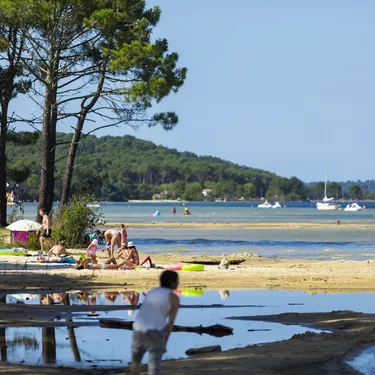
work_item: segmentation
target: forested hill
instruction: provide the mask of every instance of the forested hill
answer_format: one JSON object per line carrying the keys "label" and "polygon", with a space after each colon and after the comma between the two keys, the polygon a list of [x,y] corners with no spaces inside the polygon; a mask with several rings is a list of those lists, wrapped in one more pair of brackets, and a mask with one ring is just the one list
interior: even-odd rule
{"label": "forested hill", "polygon": [[[99,200],[122,201],[128,199],[151,199],[154,195],[165,191],[168,198],[180,198],[188,200],[203,200],[202,189],[211,189],[208,200],[217,197],[234,199],[264,196],[270,187],[272,194],[283,194],[283,198],[290,195],[298,199],[306,195],[304,184],[295,177],[290,179],[281,178],[272,173],[239,165],[212,156],[198,156],[189,152],[181,152],[130,136],[116,137],[109,136],[99,137],[90,134],[80,142],[79,149],[74,171],[74,192],[90,192]],[[27,166],[31,172],[27,180],[21,183],[23,199],[37,199],[38,194],[40,155],[40,146],[17,146],[9,144],[7,150],[8,165],[13,171]],[[56,154],[56,199],[60,199],[63,173],[66,163],[66,157],[69,144],[59,145]],[[59,143],[69,142],[71,135],[58,133]]]}

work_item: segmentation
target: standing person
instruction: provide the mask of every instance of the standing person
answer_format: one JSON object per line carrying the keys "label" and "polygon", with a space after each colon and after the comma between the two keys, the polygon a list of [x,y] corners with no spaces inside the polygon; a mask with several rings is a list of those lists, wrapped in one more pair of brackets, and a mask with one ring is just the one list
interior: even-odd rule
{"label": "standing person", "polygon": [[174,205],[172,208],[172,214],[176,214],[176,208]]}
{"label": "standing person", "polygon": [[105,250],[107,250],[110,259],[114,254],[114,248],[116,244],[119,249],[121,246],[121,235],[120,231],[113,229],[109,229],[104,232],[104,236],[106,244],[106,246]]}
{"label": "standing person", "polygon": [[179,305],[179,298],[172,291],[178,287],[178,273],[168,270],[162,273],[160,279],[160,287],[152,289],[145,298],[144,302],[141,306],[133,324],[132,353],[131,374],[136,375],[140,374],[140,364],[145,352],[149,352],[148,375],[159,375],[162,355],[166,352],[166,345],[171,332],[172,332]]}
{"label": "standing person", "polygon": [[50,227],[50,219],[45,210],[46,209],[39,209],[39,214],[42,218],[42,228],[41,235],[39,239],[41,249],[40,252],[42,255],[44,252],[44,244],[47,239],[48,239],[49,243],[52,239],[51,234],[52,233],[52,229]]}
{"label": "standing person", "polygon": [[121,238],[121,246],[125,246],[127,241],[127,235],[128,237],[127,233],[126,228],[124,224],[121,224],[120,228]]}
{"label": "standing person", "polygon": [[91,260],[93,264],[97,264],[97,254],[98,240],[93,238],[90,244],[86,250],[86,255],[87,257],[91,257]]}

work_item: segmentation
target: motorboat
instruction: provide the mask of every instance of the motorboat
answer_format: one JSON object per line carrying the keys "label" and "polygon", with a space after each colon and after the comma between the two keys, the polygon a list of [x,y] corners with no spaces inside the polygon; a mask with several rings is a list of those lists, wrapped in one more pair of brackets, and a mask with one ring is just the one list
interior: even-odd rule
{"label": "motorboat", "polygon": [[351,204],[347,204],[347,205],[344,209],[344,211],[354,212],[363,210],[363,207],[359,206],[357,203],[353,203]]}
{"label": "motorboat", "polygon": [[282,208],[282,207],[279,202],[275,202],[273,206],[272,204],[272,209],[281,208]]}
{"label": "motorboat", "polygon": [[337,210],[341,209],[341,206],[330,202],[334,200],[334,198],[328,198],[327,195],[327,167],[326,169],[325,176],[324,193],[323,202],[320,202],[316,203],[316,206],[318,210],[329,210],[327,211]]}
{"label": "motorboat", "polygon": [[218,199],[215,199],[215,202],[219,203],[223,203],[227,201],[226,200],[224,197],[224,199],[220,198],[216,198]]}
{"label": "motorboat", "polygon": [[93,203],[91,204],[86,204],[86,207],[91,208],[99,208],[101,207],[99,203]]}
{"label": "motorboat", "polygon": [[260,208],[272,208],[273,206],[266,200],[265,202],[258,205],[257,207]]}

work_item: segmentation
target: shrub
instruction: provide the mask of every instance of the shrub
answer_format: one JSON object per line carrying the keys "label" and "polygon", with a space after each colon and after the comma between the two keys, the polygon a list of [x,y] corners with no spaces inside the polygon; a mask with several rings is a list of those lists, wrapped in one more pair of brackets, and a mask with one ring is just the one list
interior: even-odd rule
{"label": "shrub", "polygon": [[74,196],[68,205],[59,211],[53,224],[53,236],[56,242],[62,240],[66,241],[67,246],[83,246],[88,244],[88,232],[93,230],[95,226],[101,219],[101,214],[97,208],[86,207],[88,202],[92,202],[92,198],[87,196]]}

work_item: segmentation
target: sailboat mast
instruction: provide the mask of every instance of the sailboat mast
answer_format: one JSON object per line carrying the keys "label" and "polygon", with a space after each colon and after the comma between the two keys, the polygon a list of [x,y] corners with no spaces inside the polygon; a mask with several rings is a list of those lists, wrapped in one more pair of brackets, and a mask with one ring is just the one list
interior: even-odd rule
{"label": "sailboat mast", "polygon": [[325,172],[325,178],[324,193],[324,198],[327,198],[327,167],[326,165]]}

